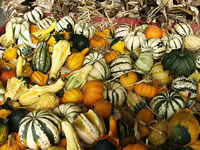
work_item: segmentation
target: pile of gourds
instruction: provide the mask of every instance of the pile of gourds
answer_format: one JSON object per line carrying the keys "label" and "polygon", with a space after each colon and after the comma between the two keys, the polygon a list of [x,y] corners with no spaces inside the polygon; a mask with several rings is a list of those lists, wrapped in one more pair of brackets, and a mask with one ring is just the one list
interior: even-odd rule
{"label": "pile of gourds", "polygon": [[200,149],[200,141],[199,137],[200,129],[199,101],[200,97],[200,37],[194,34],[190,25],[183,23],[178,23],[169,29],[161,28],[157,25],[142,24],[133,28],[127,24],[118,24],[112,33],[108,28],[100,32],[92,22],[77,21],[71,16],[65,16],[61,18],[45,17],[40,7],[35,7],[30,11],[25,13],[23,17],[13,17],[8,21],[4,34],[0,36],[0,45],[5,48],[0,59],[0,134],[0,150],[21,150],[30,149],[35,150],[39,149],[50,150],[80,150],[84,149],[93,150],[137,150],[160,149]]}

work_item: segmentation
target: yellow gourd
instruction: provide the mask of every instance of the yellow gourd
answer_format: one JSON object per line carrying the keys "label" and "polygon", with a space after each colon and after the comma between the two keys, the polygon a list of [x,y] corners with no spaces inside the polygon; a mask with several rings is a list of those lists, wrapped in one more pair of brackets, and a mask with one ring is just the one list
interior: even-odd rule
{"label": "yellow gourd", "polygon": [[15,48],[10,48],[6,49],[3,53],[3,58],[4,60],[9,61],[12,59],[17,57],[17,49]]}
{"label": "yellow gourd", "polygon": [[67,58],[67,64],[69,69],[72,70],[77,70],[81,68],[82,67],[85,56],[85,55],[89,50],[90,49],[86,48],[84,49],[80,52],[74,53],[70,56]]}
{"label": "yellow gourd", "polygon": [[80,89],[78,88],[72,88],[68,90],[64,93],[64,94],[62,98],[60,100],[61,103],[78,103],[82,101],[83,97],[83,95]]}

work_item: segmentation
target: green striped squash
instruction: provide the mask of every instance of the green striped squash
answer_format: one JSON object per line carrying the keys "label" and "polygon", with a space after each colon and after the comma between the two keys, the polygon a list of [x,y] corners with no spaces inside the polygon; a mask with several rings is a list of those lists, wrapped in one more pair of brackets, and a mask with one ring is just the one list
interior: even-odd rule
{"label": "green striped squash", "polygon": [[48,45],[47,42],[41,41],[40,43],[39,41],[38,47],[35,54],[34,55],[32,61],[32,66],[34,71],[39,71],[43,73],[47,73],[49,70],[51,65],[51,61],[50,56],[48,49]]}
{"label": "green striped squash", "polygon": [[111,62],[110,65],[111,76],[114,77],[118,78],[119,77],[123,74],[130,71],[132,68],[132,62],[129,56],[125,55],[122,55],[118,57]]}
{"label": "green striped squash", "polygon": [[53,111],[59,118],[60,116],[60,119],[65,120],[66,120],[71,123],[73,123],[75,116],[79,115],[82,111],[81,108],[74,103],[65,103],[67,104],[62,104],[55,108]]}
{"label": "green striped squash", "polygon": [[123,39],[130,31],[130,26],[126,24],[122,24],[118,26],[115,31],[114,36],[116,38],[122,38]]}
{"label": "green striped squash", "polygon": [[96,61],[102,61],[106,63],[106,59],[105,61],[103,54],[96,52],[92,52],[94,53],[89,53],[85,58],[83,62],[83,65],[90,64],[92,64]]}
{"label": "green striped squash", "polygon": [[155,96],[150,102],[150,106],[155,113],[156,113],[158,118],[161,119],[168,119],[181,109],[185,107],[185,103],[184,99],[175,92],[173,91],[168,91],[164,93],[161,93]]}
{"label": "green striped squash", "polygon": [[31,47],[26,45],[19,45],[21,46],[17,47],[18,50],[20,55],[26,58],[27,57],[31,56],[33,53],[33,51]]}
{"label": "green striped squash", "polygon": [[108,82],[104,84],[104,90],[103,95],[104,99],[109,101],[111,103],[113,100],[114,102],[115,107],[118,107],[124,104],[126,100],[127,94],[126,90],[122,87],[121,86],[119,83],[115,82]]}
{"label": "green striped squash", "polygon": [[41,7],[34,7],[34,9],[25,13],[24,16],[25,19],[31,24],[35,24],[43,18],[43,14],[42,9]]}
{"label": "green striped squash", "polygon": [[47,27],[51,27],[50,26],[54,21],[54,19],[50,17],[46,18],[45,18],[39,21],[39,23],[38,21],[36,25],[38,29],[43,30],[49,28]]}
{"label": "green striped squash", "polygon": [[166,48],[162,41],[160,40],[162,39],[155,38],[151,38],[149,39],[143,43],[142,47],[141,48],[141,52],[147,52],[152,54],[153,58],[153,59],[157,60],[159,59],[165,54]]}
{"label": "green striped squash", "polygon": [[134,130],[133,132],[133,128],[130,127],[127,122],[126,122],[122,120],[117,120],[117,134],[119,139],[122,140],[127,138],[133,136]]}
{"label": "green striped squash", "polygon": [[174,33],[170,34],[166,34],[168,35],[162,37],[162,39],[161,39],[166,47],[166,53],[168,53],[172,51],[170,50],[176,49],[180,49],[182,47],[183,41],[182,37],[178,34],[173,34]]}
{"label": "green striped squash", "polygon": [[65,30],[68,31],[72,31],[74,27],[75,23],[75,21],[73,17],[69,16],[65,16],[59,20],[56,25],[55,30],[56,32],[60,32]]}
{"label": "green striped squash", "polygon": [[29,113],[21,120],[18,133],[19,135],[20,141],[26,146],[31,149],[46,149],[52,145],[54,145],[58,143],[60,139],[60,135],[61,129],[60,120],[56,115],[51,112],[49,112],[42,110],[36,110]]}
{"label": "green striped squash", "polygon": [[182,36],[191,35],[193,34],[193,31],[189,24],[181,23],[176,24],[172,29],[172,32],[178,34]]}
{"label": "green striped squash", "polygon": [[198,51],[195,56],[195,62],[197,70],[200,71],[200,51]]}

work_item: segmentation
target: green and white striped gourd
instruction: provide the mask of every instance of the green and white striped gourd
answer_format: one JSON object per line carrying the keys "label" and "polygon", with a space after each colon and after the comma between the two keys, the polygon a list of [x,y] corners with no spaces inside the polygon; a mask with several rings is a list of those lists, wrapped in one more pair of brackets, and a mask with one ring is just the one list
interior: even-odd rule
{"label": "green and white striped gourd", "polygon": [[122,24],[118,26],[115,31],[114,36],[116,38],[122,38],[123,39],[130,31],[130,26],[127,24]]}
{"label": "green and white striped gourd", "polygon": [[132,62],[129,56],[125,55],[122,55],[118,57],[111,62],[110,65],[111,76],[114,77],[118,78],[119,77],[123,74],[130,71],[132,68]]}
{"label": "green and white striped gourd", "polygon": [[124,39],[126,48],[130,51],[134,51],[135,49],[140,48],[145,41],[146,41],[146,37],[144,33],[139,31],[135,31],[137,32],[130,32],[130,33],[126,35]]}
{"label": "green and white striped gourd", "polygon": [[104,91],[103,93],[104,99],[108,100],[111,104],[113,100],[114,102],[114,106],[117,107],[118,107],[124,104],[126,100],[127,94],[126,90],[122,87],[121,86],[119,83],[115,82],[108,82],[104,84]]}
{"label": "green and white striped gourd", "polygon": [[168,119],[177,112],[181,109],[185,107],[185,103],[184,99],[175,92],[173,91],[168,91],[164,93],[161,93],[155,96],[150,102],[150,106],[155,113],[156,113],[158,118],[161,119]]}
{"label": "green and white striped gourd", "polygon": [[33,53],[33,51],[31,47],[26,45],[19,45],[21,46],[17,47],[19,55],[20,55],[26,58],[27,57],[31,56]]}
{"label": "green and white striped gourd", "polygon": [[[181,77],[179,77],[175,79],[172,81],[171,88],[178,93],[180,93],[180,95],[182,95],[186,97],[187,97],[189,92],[191,93],[190,99],[194,99],[193,100],[196,98],[197,94],[197,87],[196,83],[192,80],[183,76]],[[188,102],[191,104],[192,102],[193,101]]]}
{"label": "green and white striped gourd", "polygon": [[92,69],[89,73],[87,77],[87,80],[105,80],[109,78],[110,76],[110,69],[106,63],[107,62],[102,61],[98,60],[100,61],[94,61],[94,63],[92,65],[93,68]]}
{"label": "green and white striped gourd", "polygon": [[77,104],[73,103],[64,103],[66,104],[62,104],[55,108],[53,111],[59,118],[63,120],[67,120],[68,122],[73,123],[75,117],[81,113],[82,111],[81,109]]}
{"label": "green and white striped gourd", "polygon": [[60,119],[54,114],[51,112],[46,111],[42,110],[36,110],[27,114],[21,121],[19,126],[19,130],[18,132],[20,140],[24,145],[31,149],[37,150],[40,149],[45,150],[52,145],[54,145],[58,143],[60,139],[60,135],[61,129]]}
{"label": "green and white striped gourd", "polygon": [[102,61],[106,63],[106,61],[103,55],[103,54],[96,52],[92,52],[94,53],[89,53],[85,58],[83,62],[83,65],[90,64],[92,64],[96,61]]}
{"label": "green and white striped gourd", "polygon": [[134,65],[134,67],[138,72],[139,73],[143,74],[147,74],[151,69],[153,65],[153,59],[152,54],[148,53],[143,53],[141,54],[140,54]]}
{"label": "green and white striped gourd", "polygon": [[0,80],[0,102],[4,101],[6,91],[4,87],[3,86],[2,82]]}
{"label": "green and white striped gourd", "polygon": [[195,56],[195,61],[197,70],[200,71],[200,50],[198,51],[197,52]]}
{"label": "green and white striped gourd", "polygon": [[166,47],[166,53],[168,53],[172,51],[170,50],[176,49],[180,49],[182,47],[183,41],[182,37],[178,34],[173,34],[174,33],[170,34],[166,34],[168,35],[162,37],[162,39],[161,39]]}
{"label": "green and white striped gourd", "polygon": [[29,26],[30,26],[28,22],[24,19],[20,17],[12,17],[10,21],[12,22],[13,26],[13,33],[16,40],[19,36],[21,32],[22,33],[26,30],[30,31],[29,30]]}
{"label": "green and white striped gourd", "polygon": [[139,31],[144,33],[145,32],[148,25],[146,24],[141,24],[143,25],[136,26],[133,30],[133,32]]}
{"label": "green and white striped gourd", "polygon": [[47,42],[43,41],[41,41],[40,43],[39,41],[38,47],[35,54],[34,55],[32,61],[32,66],[34,71],[39,71],[43,73],[47,73],[49,70],[51,66],[51,62],[50,55],[48,50],[48,46]]}
{"label": "green and white striped gourd", "polygon": [[54,21],[54,19],[50,17],[46,18],[45,18],[39,21],[39,23],[38,21],[36,25],[38,29],[43,30],[49,28],[47,27],[51,27],[50,26]]}
{"label": "green and white striped gourd", "polygon": [[187,35],[184,39],[184,44],[185,48],[189,50],[194,52],[200,49],[200,37],[195,35]]}
{"label": "green and white striped gourd", "polygon": [[153,59],[157,60],[159,59],[165,54],[166,48],[162,41],[160,40],[162,39],[155,38],[151,38],[149,39],[143,43],[142,48],[141,46],[141,51],[143,52],[147,52],[152,54],[153,58]]}
{"label": "green and white striped gourd", "polygon": [[34,7],[34,9],[25,13],[24,16],[25,19],[31,24],[35,24],[39,21],[43,19],[43,15],[42,8],[40,7]]}
{"label": "green and white striped gourd", "polygon": [[176,24],[172,29],[172,32],[178,34],[182,36],[191,35],[193,34],[193,31],[189,24],[181,23]]}
{"label": "green and white striped gourd", "polygon": [[84,21],[80,21],[76,23],[74,27],[74,34],[81,34],[88,38],[89,39],[91,39],[94,34],[96,30],[95,26],[92,24],[82,22]]}
{"label": "green and white striped gourd", "polygon": [[68,31],[72,31],[74,27],[75,23],[75,21],[73,17],[71,16],[66,16],[62,18],[57,22],[55,29],[56,32],[60,32],[65,30]]}

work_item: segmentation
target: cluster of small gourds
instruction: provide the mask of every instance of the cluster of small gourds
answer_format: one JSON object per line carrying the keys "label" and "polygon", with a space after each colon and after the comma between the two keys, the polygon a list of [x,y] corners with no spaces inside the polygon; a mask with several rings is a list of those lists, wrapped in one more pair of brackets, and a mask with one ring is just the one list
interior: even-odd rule
{"label": "cluster of small gourds", "polygon": [[0,36],[0,45],[5,48],[0,59],[0,132],[0,150],[9,150],[41,149],[54,150],[79,150],[83,149],[96,150],[136,150],[159,149],[200,149],[200,141],[198,137],[200,132],[198,102],[200,98],[200,51],[200,37],[194,34],[190,25],[183,23],[177,23],[170,30],[163,29],[156,25],[141,24],[133,28],[126,24],[119,24],[113,33],[108,28],[97,32],[95,25],[81,20],[77,21],[72,16],[65,16],[61,18],[45,17],[40,7],[35,7],[30,11],[24,14],[24,18],[20,17],[13,17],[7,23],[4,34]]}

